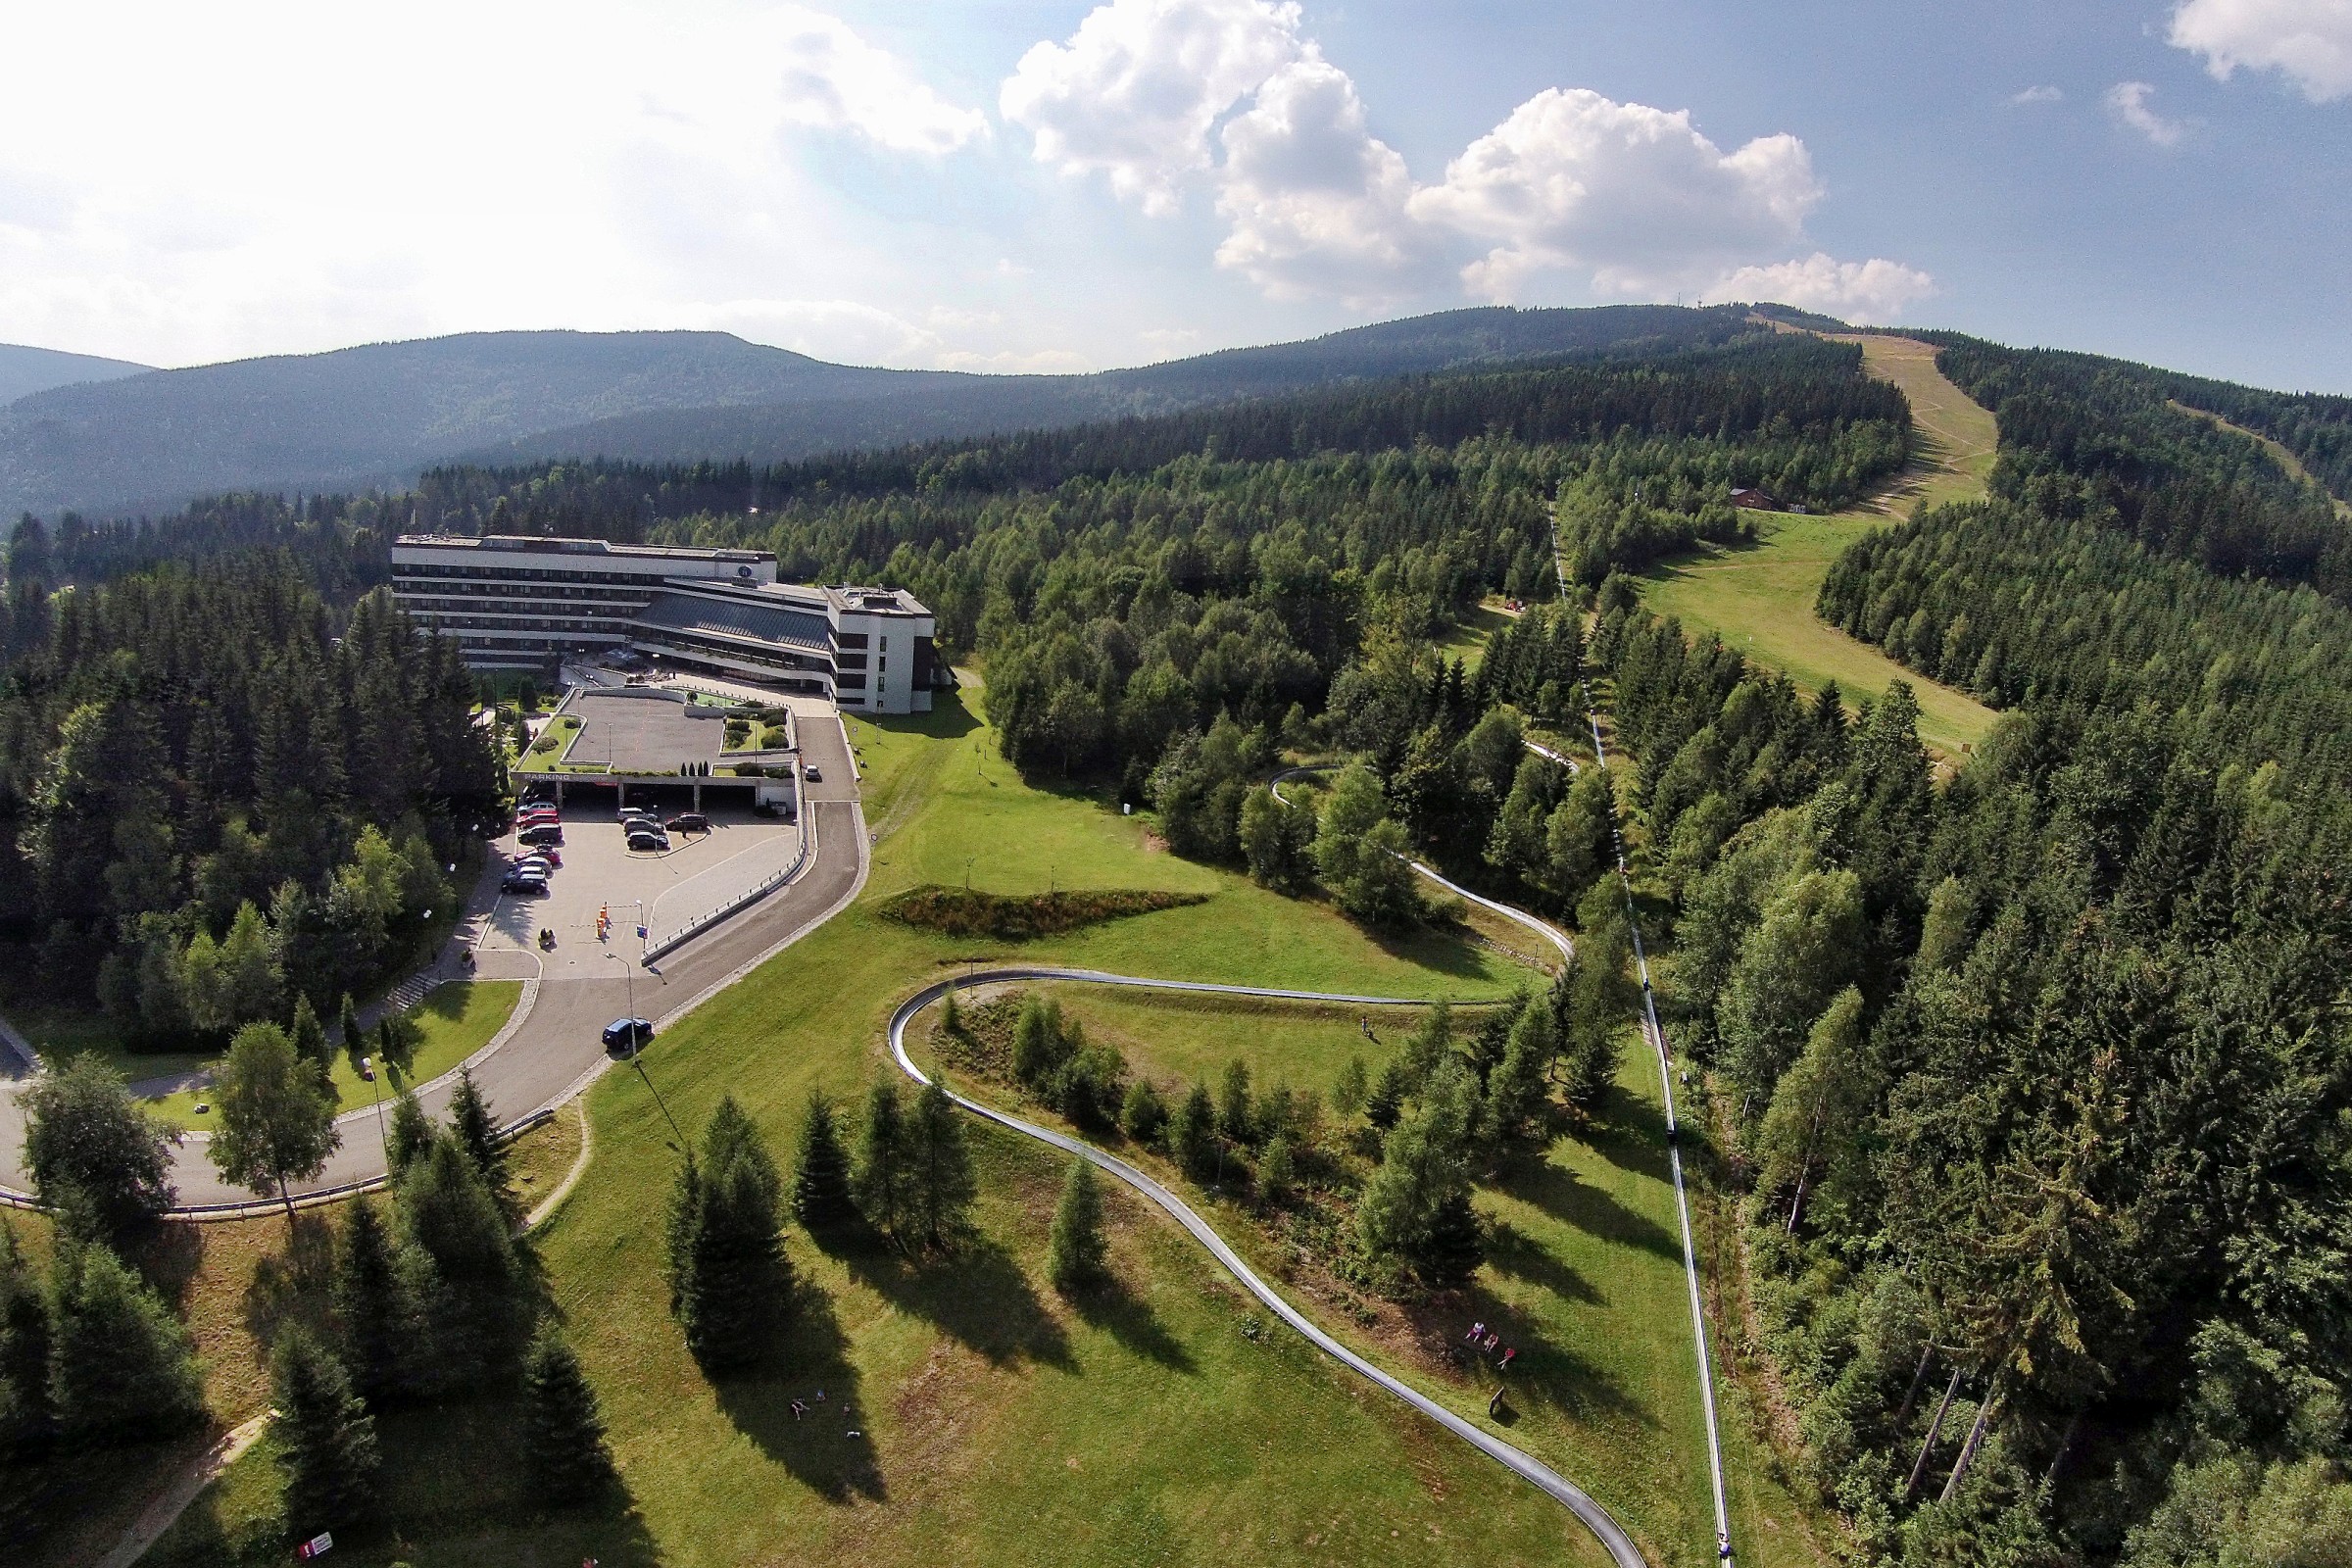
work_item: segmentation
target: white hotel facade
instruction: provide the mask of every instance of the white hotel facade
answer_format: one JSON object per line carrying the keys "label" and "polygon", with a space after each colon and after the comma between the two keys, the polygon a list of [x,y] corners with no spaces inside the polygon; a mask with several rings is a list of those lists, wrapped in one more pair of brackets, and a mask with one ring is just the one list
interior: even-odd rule
{"label": "white hotel facade", "polygon": [[390,547],[394,593],[418,623],[457,642],[469,665],[479,668],[542,668],[566,659],[640,653],[668,667],[701,671],[782,690],[825,695],[846,709],[878,713],[928,712],[937,671],[932,613],[909,594],[891,589],[780,584],[771,552],[619,545],[597,539],[403,535]]}

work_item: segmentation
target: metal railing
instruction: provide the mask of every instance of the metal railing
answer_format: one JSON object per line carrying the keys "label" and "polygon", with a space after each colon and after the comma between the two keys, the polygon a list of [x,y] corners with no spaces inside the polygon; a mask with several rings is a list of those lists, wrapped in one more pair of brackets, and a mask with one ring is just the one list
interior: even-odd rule
{"label": "metal railing", "polygon": [[798,809],[799,843],[797,852],[787,863],[709,910],[684,919],[676,928],[656,936],[650,934],[639,962],[647,964],[672,951],[695,936],[756,903],[792,880],[807,864],[810,853],[814,805],[803,799]]}

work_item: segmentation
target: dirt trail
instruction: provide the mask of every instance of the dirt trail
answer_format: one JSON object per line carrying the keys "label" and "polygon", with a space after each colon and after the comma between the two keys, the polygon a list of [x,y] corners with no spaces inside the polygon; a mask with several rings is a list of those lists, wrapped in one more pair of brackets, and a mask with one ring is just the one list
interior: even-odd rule
{"label": "dirt trail", "polygon": [[[2178,411],[2203,420],[2222,430],[2243,437],[2256,443],[2289,475],[2326,493],[2326,489],[2293,453],[2278,442],[2256,431],[2234,423],[2217,415],[2175,400],[2168,400],[2169,406]],[[2339,516],[2352,520],[2352,503],[2329,496]]]}
{"label": "dirt trail", "polygon": [[1935,365],[1936,347],[1915,339],[1874,334],[1836,334],[1832,340],[1859,344],[1869,373],[1896,384],[1910,402],[1914,424],[1914,461],[1895,481],[1866,504],[1870,510],[1892,515],[1907,503],[1942,504],[1981,498],[1994,462],[1997,434],[1994,416],[1940,373]]}

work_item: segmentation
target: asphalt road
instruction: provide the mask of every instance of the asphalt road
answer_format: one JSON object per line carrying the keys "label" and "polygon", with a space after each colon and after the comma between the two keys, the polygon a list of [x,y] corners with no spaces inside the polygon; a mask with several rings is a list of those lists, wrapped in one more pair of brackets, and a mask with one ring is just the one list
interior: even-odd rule
{"label": "asphalt road", "polygon": [[[802,744],[825,779],[808,787],[813,840],[809,860],[796,879],[646,969],[628,960],[636,946],[624,928],[611,945],[562,940],[554,955],[490,947],[479,950],[477,977],[523,979],[525,994],[506,1036],[473,1064],[473,1078],[503,1124],[564,1100],[609,1063],[600,1040],[604,1025],[634,1010],[662,1027],[842,907],[862,880],[866,849],[853,767],[837,723],[806,725]],[[295,1197],[380,1178],[387,1165],[375,1108],[340,1117],[341,1145],[318,1178],[295,1186]],[[210,1163],[206,1134],[191,1134],[174,1152],[173,1180],[183,1208],[255,1201],[261,1195],[223,1184]],[[24,1193],[31,1184],[23,1169],[24,1122],[13,1084],[0,1094],[0,1185]],[[454,1072],[424,1087],[418,1096],[429,1115],[443,1116],[457,1081]]]}

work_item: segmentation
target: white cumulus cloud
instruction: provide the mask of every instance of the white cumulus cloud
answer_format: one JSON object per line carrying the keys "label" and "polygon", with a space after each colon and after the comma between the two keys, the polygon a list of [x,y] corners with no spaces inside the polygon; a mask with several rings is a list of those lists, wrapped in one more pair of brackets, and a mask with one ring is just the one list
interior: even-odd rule
{"label": "white cumulus cloud", "polygon": [[1233,226],[1215,256],[1220,265],[1241,270],[1278,298],[1322,292],[1364,303],[1379,302],[1426,281],[1435,253],[1429,236],[1406,213],[1414,186],[1402,157],[1369,132],[1363,106],[1348,74],[1311,55],[1285,67],[1258,89],[1251,107],[1225,124],[1217,208]]}
{"label": "white cumulus cloud", "polygon": [[2352,95],[2352,0],[2186,0],[2174,11],[2168,39],[2174,46],[2203,56],[2212,74],[2227,81],[2237,70],[2277,70],[2293,81],[2312,102],[2323,103]]}
{"label": "white cumulus cloud", "polygon": [[988,122],[981,111],[956,106],[919,79],[905,61],[868,41],[835,16],[790,6],[780,15],[783,113],[790,122],[821,127],[851,129],[893,151],[945,154],[988,134]]}
{"label": "white cumulus cloud", "polygon": [[1867,324],[1884,324],[1898,318],[1910,305],[1935,293],[1937,287],[1930,273],[1882,257],[1860,262],[1840,262],[1820,251],[1807,258],[1769,265],[1740,267],[1707,291],[1708,295],[1789,305]]}
{"label": "white cumulus cloud", "polygon": [[2055,85],[2037,84],[2024,89],[2012,95],[2009,101],[2012,105],[2020,106],[2061,102],[2065,97],[2064,91]]}
{"label": "white cumulus cloud", "polygon": [[1692,126],[1689,114],[1618,102],[1586,89],[1549,89],[1529,100],[1448,165],[1444,182],[1415,194],[1411,210],[1422,219],[1499,242],[1462,271],[1471,291],[1496,301],[1513,300],[1531,274],[1563,268],[1585,270],[1604,293],[1655,293],[1795,242],[1804,218],[1823,194],[1802,142],[1788,134],[1760,137],[1728,154]]}
{"label": "white cumulus cloud", "polygon": [[1179,207],[1181,182],[1213,165],[1212,133],[1218,121],[1282,68],[1307,52],[1298,34],[1299,6],[1266,0],[1112,0],[1089,13],[1065,44],[1042,41],[1028,50],[1000,90],[1001,113],[1033,133],[1036,157],[1066,174],[1103,173],[1118,196],[1139,202],[1147,213],[1165,216]]}
{"label": "white cumulus cloud", "polygon": [[2127,81],[2116,84],[2107,91],[2103,100],[2108,110],[2118,122],[2143,136],[2154,145],[2166,148],[2177,146],[2184,139],[2188,127],[2183,123],[2161,115],[2151,106],[2156,90],[2151,84],[2140,81]]}

